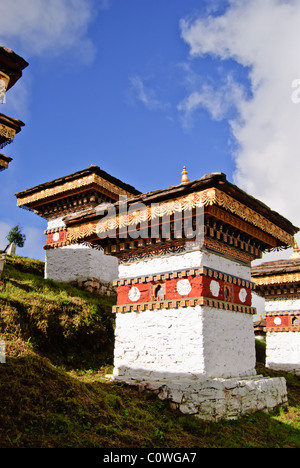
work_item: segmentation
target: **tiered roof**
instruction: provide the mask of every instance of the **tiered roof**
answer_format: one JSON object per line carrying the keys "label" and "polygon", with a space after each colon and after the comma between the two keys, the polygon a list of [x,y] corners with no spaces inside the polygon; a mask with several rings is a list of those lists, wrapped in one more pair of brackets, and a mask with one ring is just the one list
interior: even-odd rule
{"label": "tiered roof", "polygon": [[4,171],[3,170],[8,168],[9,162],[13,159],[5,155],[0,153],[0,171]]}
{"label": "tiered roof", "polygon": [[94,207],[101,203],[106,202],[115,203],[121,195],[132,197],[140,193],[137,189],[112,176],[95,165],[91,165],[89,168],[43,183],[15,194],[18,200],[17,205],[21,207],[32,211],[39,215],[48,219]]}
{"label": "tiered roof", "polygon": [[255,283],[257,292],[267,298],[272,297],[282,297],[286,295],[300,295],[300,254],[298,246],[294,241],[294,251],[289,259],[284,259],[267,262],[264,262],[258,265],[252,267],[251,272],[252,279]]}
{"label": "tiered roof", "polygon": [[9,78],[9,81],[7,89],[8,90],[20,79],[22,75],[22,71],[28,66],[28,62],[26,62],[23,58],[18,55],[12,50],[4,46],[0,46],[0,71],[4,72]]}
{"label": "tiered roof", "polygon": [[[298,229],[289,221],[256,199],[229,182],[224,173],[214,173],[203,176],[200,180],[188,181],[168,188],[137,195],[128,201],[128,208],[132,207],[130,216],[126,213],[122,213],[122,204],[115,203],[116,215],[109,219],[101,214],[95,209],[88,210],[83,213],[65,217],[65,221],[67,228],[67,238],[69,242],[76,242],[86,240],[98,243],[105,247],[106,252],[120,257],[136,250],[144,251],[153,248],[153,244],[166,248],[172,244],[176,244],[179,237],[174,222],[174,214],[189,211],[194,218],[196,207],[204,207],[205,215],[205,228],[206,247],[238,258],[242,261],[249,262],[261,256],[261,252],[269,249],[290,247],[294,241],[294,236]],[[154,242],[151,238],[133,240],[130,236],[130,229],[135,228],[143,223],[149,224],[156,220],[160,227],[160,234]],[[171,231],[169,239],[162,239],[161,232],[166,214],[171,217]],[[144,209],[137,208],[136,214],[133,207],[143,203]],[[127,227],[128,236],[124,238],[123,227]],[[114,231],[116,236],[110,236]]]}
{"label": "tiered roof", "polygon": [[22,121],[8,116],[0,113],[0,148],[2,148],[7,145],[11,143],[14,139],[15,134],[19,133],[21,131],[21,127],[25,125]]}
{"label": "tiered roof", "polygon": [[[22,75],[22,70],[29,65],[24,59],[8,48],[0,46],[0,98],[2,103],[4,100],[5,92],[12,88]],[[8,116],[1,113],[0,116],[0,149],[9,144],[14,140],[14,136],[21,131],[21,127],[25,125],[22,121]],[[13,159],[1,154],[0,161],[0,171],[6,169],[9,163]]]}

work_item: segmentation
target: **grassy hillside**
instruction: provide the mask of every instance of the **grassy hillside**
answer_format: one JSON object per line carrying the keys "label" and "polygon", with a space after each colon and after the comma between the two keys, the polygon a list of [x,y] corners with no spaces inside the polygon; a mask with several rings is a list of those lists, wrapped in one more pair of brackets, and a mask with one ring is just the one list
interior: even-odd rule
{"label": "grassy hillside", "polygon": [[16,341],[25,343],[38,353],[51,359],[53,363],[67,367],[99,367],[104,362],[111,364],[113,345],[113,328],[114,318],[111,312],[111,307],[116,298],[97,297],[67,284],[62,285],[51,280],[43,280],[44,262],[14,256],[6,261],[3,277],[4,284],[0,292],[1,322],[1,331],[5,333],[9,349]]}
{"label": "grassy hillside", "polygon": [[289,395],[289,406],[267,414],[262,412],[244,416],[241,420],[216,423],[206,423],[170,409],[167,404],[150,395],[105,380],[104,375],[112,370],[113,330],[113,316],[110,309],[116,298],[97,297],[70,286],[43,279],[43,262],[13,256],[5,265],[3,283],[0,287],[0,338],[6,342],[6,364],[0,364],[0,447],[98,447],[113,448],[132,447],[181,448],[216,447],[300,447],[300,381],[290,374],[269,372],[259,363],[259,372],[271,375],[283,375],[287,378]]}

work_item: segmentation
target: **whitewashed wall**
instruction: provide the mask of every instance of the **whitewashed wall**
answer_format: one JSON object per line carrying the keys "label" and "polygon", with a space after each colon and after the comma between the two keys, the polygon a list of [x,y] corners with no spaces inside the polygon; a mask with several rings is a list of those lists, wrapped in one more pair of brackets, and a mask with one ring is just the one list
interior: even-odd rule
{"label": "whitewashed wall", "polygon": [[111,281],[117,278],[118,274],[118,261],[114,257],[105,255],[103,251],[91,248],[87,246],[75,244],[73,245],[46,250],[45,274],[45,278],[52,279],[59,282],[67,282],[89,278],[96,278],[103,281]]}
{"label": "whitewashed wall", "polygon": [[258,320],[260,316],[264,318],[266,310],[265,309],[265,302],[266,304],[265,298],[260,296],[256,293],[253,290],[252,293],[252,307],[256,308],[256,315],[252,317],[254,321]]}
{"label": "whitewashed wall", "polygon": [[[281,370],[294,372],[300,375],[300,332],[288,331],[290,332],[267,332],[266,339],[266,366],[275,370]],[[265,312],[275,312],[296,310],[300,310],[300,299],[277,299],[271,300],[266,300],[265,305]]]}
{"label": "whitewashed wall", "polygon": [[266,300],[265,303],[265,312],[276,312],[280,311],[299,310],[300,308],[300,299],[275,299],[273,300]]}
{"label": "whitewashed wall", "polygon": [[267,335],[266,362],[266,366],[275,370],[282,370],[295,372],[300,376],[300,332],[268,332]]}
{"label": "whitewashed wall", "polygon": [[[143,380],[149,378],[158,380],[178,377],[182,378],[195,376],[216,377],[222,377],[226,378],[249,375],[255,375],[255,341],[252,315],[213,308],[205,306],[124,313],[116,313],[114,369],[114,375],[126,380],[130,379]],[[197,268],[205,266],[249,280],[251,276],[250,267],[229,260],[221,256],[203,251],[194,251],[137,261],[133,263],[119,264],[119,278],[125,278],[134,277],[188,268]]]}
{"label": "whitewashed wall", "polygon": [[206,377],[222,377],[226,378],[249,375],[255,375],[255,355],[253,321],[251,315],[216,309],[205,306],[124,313],[117,313],[115,336],[114,367],[114,375],[131,379],[144,380],[151,377],[157,380],[180,377],[184,378],[202,375]]}
{"label": "whitewashed wall", "polygon": [[119,264],[119,278],[127,278],[139,276],[155,274],[169,271],[173,271],[182,269],[208,267],[220,271],[251,281],[251,273],[250,268],[241,264],[232,261],[225,258],[220,255],[213,254],[208,252],[200,251],[195,251],[193,252],[183,252],[175,255],[173,254],[141,260],[130,263]]}
{"label": "whitewashed wall", "polygon": [[[75,244],[46,250],[45,267],[45,278],[52,279],[59,282],[68,282],[93,278],[106,282],[110,282],[114,280],[118,277],[118,262],[116,258],[105,255],[102,250],[94,249],[85,245],[79,244]],[[64,216],[49,219],[47,225],[47,229],[55,229],[65,227]],[[81,210],[78,213],[85,210]]]}

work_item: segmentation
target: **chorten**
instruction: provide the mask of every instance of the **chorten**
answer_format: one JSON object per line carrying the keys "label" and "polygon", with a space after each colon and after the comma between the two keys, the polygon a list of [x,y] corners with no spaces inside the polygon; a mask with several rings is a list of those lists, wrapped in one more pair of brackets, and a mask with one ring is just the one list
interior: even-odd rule
{"label": "chorten", "polygon": [[44,232],[46,237],[44,248],[46,252],[45,277],[60,282],[74,282],[87,285],[88,288],[103,292],[112,291],[111,283],[117,274],[117,260],[111,256],[106,256],[101,246],[93,242],[99,238],[96,234],[86,241],[85,236],[81,236],[79,229],[73,237],[68,236],[65,223],[65,218],[79,217],[84,221],[86,211],[92,210],[107,203],[115,203],[121,196],[132,197],[141,193],[133,187],[112,176],[92,163],[88,168],[35,186],[16,193],[17,205],[24,209],[29,210],[47,220],[47,226]]}
{"label": "chorten", "polygon": [[279,370],[290,371],[300,375],[300,251],[297,242],[294,240],[293,252],[289,259],[285,259],[262,263],[252,268],[252,280],[255,284],[257,293],[265,299],[266,333],[266,366],[275,370]]}
{"label": "chorten", "polygon": [[223,173],[213,173],[192,181],[188,180],[185,168],[181,184],[164,189],[137,195],[129,199],[121,199],[105,211],[87,210],[83,216],[65,216],[65,237],[70,243],[84,240],[103,246],[105,254],[118,258],[117,303],[113,308],[116,318],[114,362],[114,380],[155,389],[160,398],[167,398],[183,412],[191,413],[208,420],[237,417],[259,409],[271,409],[287,401],[286,387],[284,378],[265,378],[255,374],[255,340],[253,322],[252,290],[256,287],[251,278],[251,262],[268,249],[292,246],[297,229],[292,223],[228,181]]}

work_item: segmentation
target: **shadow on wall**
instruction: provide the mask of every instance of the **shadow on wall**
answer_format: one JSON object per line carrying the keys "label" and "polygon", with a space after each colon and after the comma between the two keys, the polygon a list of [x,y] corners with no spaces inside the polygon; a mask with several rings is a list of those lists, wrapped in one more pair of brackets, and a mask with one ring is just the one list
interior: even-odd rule
{"label": "shadow on wall", "polygon": [[256,361],[265,365],[266,355],[266,343],[264,338],[264,340],[260,339],[255,339],[255,345]]}

